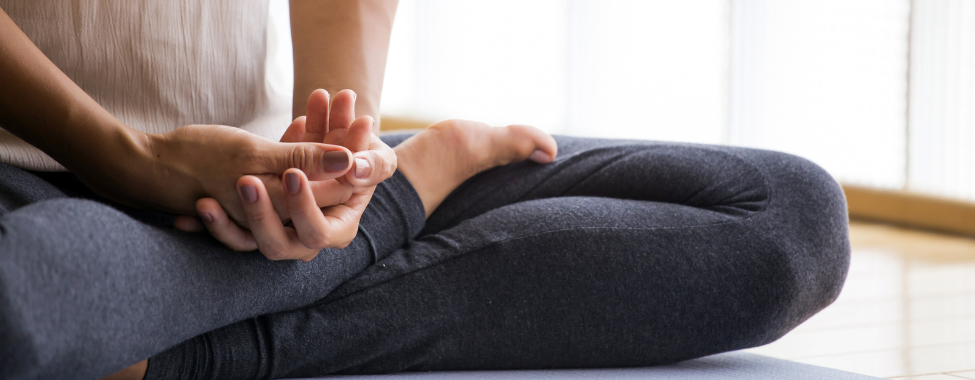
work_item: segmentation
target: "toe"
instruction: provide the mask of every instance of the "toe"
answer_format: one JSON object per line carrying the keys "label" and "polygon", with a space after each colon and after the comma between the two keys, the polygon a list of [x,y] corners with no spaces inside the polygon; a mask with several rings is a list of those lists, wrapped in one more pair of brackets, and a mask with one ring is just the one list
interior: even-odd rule
{"label": "toe", "polygon": [[509,144],[514,148],[515,154],[514,161],[519,161],[527,159],[541,163],[549,163],[557,156],[557,144],[553,137],[537,128],[525,125],[509,125],[507,128],[510,133],[509,139],[511,139]]}

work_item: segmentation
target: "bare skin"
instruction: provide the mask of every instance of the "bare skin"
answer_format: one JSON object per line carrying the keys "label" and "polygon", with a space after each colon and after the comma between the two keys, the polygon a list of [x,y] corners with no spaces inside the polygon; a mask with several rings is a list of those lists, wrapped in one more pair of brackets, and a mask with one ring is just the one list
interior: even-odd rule
{"label": "bare skin", "polygon": [[464,120],[447,120],[433,125],[394,148],[400,163],[399,170],[406,176],[417,191],[429,216],[454,189],[473,175],[490,168],[528,159],[540,163],[550,163],[558,153],[554,138],[532,126],[514,125],[503,127],[491,127],[483,123]]}
{"label": "bare skin", "polygon": [[[354,91],[338,91],[333,99],[323,90],[311,91],[305,115],[295,120],[281,142],[271,142],[226,125],[187,125],[165,134],[147,134],[127,127],[93,100],[45,56],[0,8],[0,80],[0,125],[51,156],[104,197],[134,206],[184,214],[175,227],[185,230],[207,230],[225,245],[238,250],[260,249],[269,259],[311,259],[321,248],[346,246],[354,237],[358,221],[376,185],[390,176],[398,166],[417,189],[428,216],[462,181],[487,168],[529,158],[542,163],[551,161],[557,152],[553,138],[528,126],[492,128],[480,123],[453,120],[439,123],[403,144],[395,153],[375,136],[384,67],[396,1],[291,0],[295,58],[295,100],[300,100],[314,88],[354,88],[364,95],[357,104]],[[109,378],[143,378],[147,361],[143,361]],[[301,114],[300,102],[295,102],[295,115]],[[335,169],[335,160],[345,163]],[[188,215],[199,215],[203,222]]]}
{"label": "bare skin", "polygon": [[377,122],[372,129],[378,134],[380,101],[390,36],[397,4],[397,0],[290,0],[290,8],[295,77],[293,115],[297,117],[305,114],[305,109],[298,99],[305,99],[316,89],[320,88],[334,94],[343,89],[351,89],[359,95],[354,109],[357,115],[373,117]]}
{"label": "bare skin", "polygon": [[[542,164],[551,162],[557,154],[557,144],[551,136],[533,127],[518,125],[503,127],[491,127],[484,123],[462,120],[448,120],[433,125],[395,147],[399,169],[416,189],[428,217],[451,192],[467,179],[480,172],[494,167],[528,159]],[[148,361],[144,360],[106,378],[113,380],[139,380],[144,377]]]}
{"label": "bare skin", "polygon": [[[231,216],[232,222],[257,233],[256,238],[266,243],[257,246],[270,259],[307,259],[321,248],[342,247],[354,238],[359,216],[371,194],[366,191],[355,197],[342,195],[351,189],[348,183],[366,189],[391,176],[396,167],[381,162],[395,162],[395,153],[370,133],[375,123],[368,115],[356,120],[354,111],[356,96],[353,91],[339,92],[330,102],[325,91],[314,92],[308,102],[325,111],[295,121],[303,130],[302,134],[319,138],[273,142],[231,126],[213,125],[187,125],[163,134],[146,133],[128,127],[103,108],[47,58],[4,12],[0,10],[0,79],[0,126],[51,156],[103,197],[128,205],[186,215],[197,215],[199,198],[212,199]],[[301,238],[273,225],[251,224],[254,206],[241,198],[254,192],[271,198],[276,220],[292,221],[289,211],[294,210],[324,218],[329,222],[309,225],[296,221],[313,239],[309,242],[325,242],[323,246],[308,248]],[[307,190],[290,197],[280,191],[285,176],[299,169],[304,180],[314,181]],[[367,164],[372,169],[368,177],[348,176]],[[355,204],[343,204],[343,200],[354,200]]]}

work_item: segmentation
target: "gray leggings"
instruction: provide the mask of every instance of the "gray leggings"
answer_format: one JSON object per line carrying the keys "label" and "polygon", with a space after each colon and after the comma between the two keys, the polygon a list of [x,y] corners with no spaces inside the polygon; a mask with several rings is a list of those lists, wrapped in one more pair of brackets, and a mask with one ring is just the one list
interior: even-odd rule
{"label": "gray leggings", "polygon": [[[718,146],[558,137],[560,155],[553,164],[519,163],[489,170],[465,182],[425,222],[421,203],[406,179],[398,174],[381,185],[361,221],[360,233],[347,249],[326,251],[311,262],[269,262],[257,253],[230,252],[205,234],[180,233],[167,226],[170,216],[126,208],[100,199],[68,174],[39,174],[0,165],[0,379],[97,378],[150,356],[148,378],[268,378],[420,370],[642,366],[667,363],[772,342],[833,301],[842,287],[850,260],[845,201],[838,184],[819,167],[801,158],[775,152]],[[391,146],[403,140],[403,135],[383,137]]]}

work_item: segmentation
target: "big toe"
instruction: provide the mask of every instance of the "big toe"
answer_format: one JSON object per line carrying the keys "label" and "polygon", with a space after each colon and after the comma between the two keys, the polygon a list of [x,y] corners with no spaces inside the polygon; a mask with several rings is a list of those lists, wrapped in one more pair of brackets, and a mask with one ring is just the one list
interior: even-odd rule
{"label": "big toe", "polygon": [[555,139],[547,133],[535,127],[524,125],[508,125],[507,132],[508,146],[512,147],[513,161],[519,161],[527,159],[540,163],[548,163],[554,160],[557,154],[558,148]]}

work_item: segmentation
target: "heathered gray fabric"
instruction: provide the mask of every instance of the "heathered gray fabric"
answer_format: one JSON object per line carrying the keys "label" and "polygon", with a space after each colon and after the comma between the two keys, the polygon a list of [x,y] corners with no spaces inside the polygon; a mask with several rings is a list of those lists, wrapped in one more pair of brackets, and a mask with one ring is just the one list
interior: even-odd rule
{"label": "heathered gray fabric", "polygon": [[[772,342],[832,302],[840,292],[850,262],[845,201],[840,188],[828,174],[807,160],[781,153],[731,147],[557,137],[561,155],[551,164],[518,163],[484,172],[460,186],[426,222],[421,234],[315,303],[303,308],[259,316],[200,335],[151,358],[148,379],[245,379],[438,370],[631,367],[664,364]],[[392,146],[405,136],[386,136]]]}
{"label": "heathered gray fabric", "polygon": [[0,163],[0,379],[90,379],[103,377],[207,331],[262,314],[299,308],[321,299],[342,283],[405,243],[422,228],[425,214],[421,203],[408,181],[399,173],[379,186],[375,196],[361,220],[360,233],[345,250],[327,249],[308,263],[293,261],[271,262],[256,252],[244,253],[228,250],[206,234],[181,233],[169,227],[173,217],[148,211],[134,210],[101,200],[69,173],[33,173]]}

